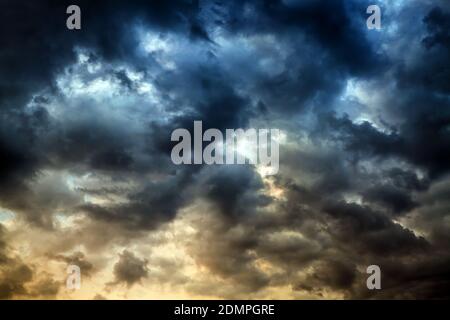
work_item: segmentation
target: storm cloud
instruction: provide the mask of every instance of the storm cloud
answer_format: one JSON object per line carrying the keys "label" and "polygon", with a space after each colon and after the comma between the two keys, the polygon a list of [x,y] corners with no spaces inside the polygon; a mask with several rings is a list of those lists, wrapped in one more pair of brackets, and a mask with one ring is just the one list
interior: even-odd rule
{"label": "storm cloud", "polygon": [[[375,1],[382,9],[382,30],[367,30],[366,23],[368,1],[253,0],[237,1],[24,1],[0,0],[0,298],[45,298],[140,297],[170,290],[174,297],[219,298],[449,298],[450,227],[448,223],[450,158],[450,7],[447,1]],[[279,174],[268,177],[259,165],[174,165],[170,159],[172,130],[182,128],[192,131],[194,120],[202,120],[204,128],[281,128]],[[76,293],[63,289],[66,264],[78,264],[95,291]],[[381,266],[384,289],[373,291],[366,289],[366,267],[373,264]],[[76,3],[82,10],[82,30],[66,29],[67,5]]]}

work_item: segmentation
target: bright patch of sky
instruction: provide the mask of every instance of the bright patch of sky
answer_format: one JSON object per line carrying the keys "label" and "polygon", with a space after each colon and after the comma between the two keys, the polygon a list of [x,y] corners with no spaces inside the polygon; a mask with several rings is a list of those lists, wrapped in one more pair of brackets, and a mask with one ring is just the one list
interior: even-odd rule
{"label": "bright patch of sky", "polygon": [[7,222],[13,219],[14,219],[15,216],[14,213],[8,210],[1,208],[0,209],[0,223],[5,222]]}
{"label": "bright patch of sky", "polygon": [[196,63],[200,60],[208,59],[208,53],[211,48],[202,41],[193,41],[187,37],[183,37],[173,33],[162,33],[151,30],[140,28],[138,28],[137,31],[140,42],[140,50],[146,54],[150,54],[165,71],[175,70],[178,66],[188,66]]}
{"label": "bright patch of sky", "polygon": [[51,116],[61,121],[68,121],[72,122],[85,117],[93,119],[105,119],[104,123],[119,126],[129,131],[143,131],[149,119],[156,120],[163,120],[170,116],[170,111],[166,110],[166,104],[160,93],[151,80],[144,72],[135,70],[127,65],[115,65],[96,59],[90,59],[87,52],[80,50],[78,54],[78,61],[69,67],[57,77],[56,82],[62,96],[54,96],[45,107]]}

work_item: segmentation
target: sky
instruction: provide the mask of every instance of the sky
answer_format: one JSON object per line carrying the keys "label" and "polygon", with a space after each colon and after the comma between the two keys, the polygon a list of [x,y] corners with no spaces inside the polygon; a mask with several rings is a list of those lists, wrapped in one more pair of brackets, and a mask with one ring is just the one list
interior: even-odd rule
{"label": "sky", "polygon": [[[450,297],[450,5],[444,0],[373,1],[369,0],[175,1],[0,0],[0,299],[444,299]],[[179,127],[191,130],[196,119],[206,128],[275,128],[283,131],[279,149],[279,173],[268,176],[259,165],[175,165],[171,160],[171,132]],[[66,7],[74,3],[81,8],[81,30],[66,29]],[[373,3],[381,7],[381,30],[368,30],[366,8]],[[368,265],[380,266],[382,290],[368,290],[366,284]],[[66,288],[68,265],[78,265],[81,270],[81,289]]]}

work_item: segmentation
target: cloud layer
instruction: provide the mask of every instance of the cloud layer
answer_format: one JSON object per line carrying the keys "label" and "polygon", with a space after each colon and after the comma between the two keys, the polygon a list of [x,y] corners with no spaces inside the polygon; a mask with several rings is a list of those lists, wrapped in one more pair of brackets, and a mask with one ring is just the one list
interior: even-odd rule
{"label": "cloud layer", "polygon": [[[450,162],[450,5],[445,1],[378,1],[383,13],[381,31],[366,29],[368,1],[206,1],[43,1],[35,2],[2,0],[0,14],[0,265],[0,298],[301,298],[448,298],[450,294],[449,180]],[[172,130],[179,128],[193,129],[193,120],[202,120],[205,128],[280,128],[285,136],[280,145],[280,173],[266,177],[259,166],[174,165],[170,160]],[[86,285],[77,293],[64,288],[67,264],[79,265]],[[74,32],[65,28],[67,5],[78,4],[82,11],[82,29]],[[382,291],[366,289],[366,268],[374,263],[382,269]]]}

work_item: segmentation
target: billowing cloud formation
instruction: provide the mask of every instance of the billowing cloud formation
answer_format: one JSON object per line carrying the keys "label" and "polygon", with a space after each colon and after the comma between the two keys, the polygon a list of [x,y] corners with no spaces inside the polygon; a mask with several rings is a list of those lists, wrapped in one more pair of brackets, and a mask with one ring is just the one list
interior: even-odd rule
{"label": "billowing cloud formation", "polygon": [[[170,291],[169,297],[226,298],[448,298],[450,294],[449,182],[450,166],[450,34],[450,5],[445,1],[378,1],[382,11],[382,30],[367,30],[366,23],[368,1],[250,1],[43,1],[1,1],[6,9],[0,12],[0,298],[29,298],[158,297]],[[259,166],[175,166],[170,159],[172,130],[182,127],[192,130],[194,120],[202,120],[205,128],[280,128],[284,138],[280,146],[280,173],[267,177]],[[63,287],[67,264],[78,264],[91,290],[72,292]],[[382,291],[366,289],[366,268],[373,263],[382,269]],[[66,28],[67,5],[78,4],[82,12],[82,30],[71,31]]]}
{"label": "billowing cloud formation", "polygon": [[148,263],[146,260],[142,260],[134,256],[134,254],[128,251],[124,251],[120,256],[120,259],[114,267],[114,272],[116,279],[117,283],[123,282],[130,286],[138,282],[143,278],[147,277],[148,273],[147,264]]}

